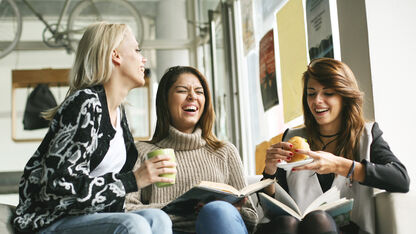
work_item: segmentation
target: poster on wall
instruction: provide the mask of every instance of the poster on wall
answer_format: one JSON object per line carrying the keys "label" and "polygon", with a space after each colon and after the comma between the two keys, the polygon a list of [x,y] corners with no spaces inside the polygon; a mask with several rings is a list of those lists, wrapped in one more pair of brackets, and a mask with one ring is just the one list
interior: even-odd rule
{"label": "poster on wall", "polygon": [[329,0],[306,0],[306,14],[308,41],[308,45],[309,55],[310,59],[325,57],[334,58],[333,45],[330,14],[329,4]]}
{"label": "poster on wall", "polygon": [[259,62],[260,80],[261,94],[263,103],[264,111],[266,111],[279,103],[276,78],[275,65],[274,41],[273,34],[273,29],[272,29],[266,33],[260,41],[259,50],[260,50],[259,55]]}
{"label": "poster on wall", "polygon": [[306,70],[307,64],[307,55],[306,32],[305,33],[306,26],[304,20],[304,10],[302,0],[289,0],[276,14],[280,60],[280,65],[282,84],[283,110],[284,112],[284,122],[287,123],[301,116],[302,116],[302,105],[301,101],[302,97],[302,73]]}
{"label": "poster on wall", "polygon": [[255,42],[254,32],[253,17],[253,4],[252,0],[241,0],[241,12],[242,32],[243,36],[244,54],[245,56],[252,49],[254,48]]}

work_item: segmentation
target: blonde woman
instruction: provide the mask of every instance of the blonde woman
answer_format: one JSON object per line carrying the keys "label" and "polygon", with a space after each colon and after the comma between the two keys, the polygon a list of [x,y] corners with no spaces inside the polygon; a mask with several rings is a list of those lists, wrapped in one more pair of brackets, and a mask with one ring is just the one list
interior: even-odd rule
{"label": "blonde woman", "polygon": [[128,213],[124,213],[124,202],[126,194],[137,190],[155,182],[170,182],[170,179],[157,176],[165,172],[176,173],[175,164],[169,162],[167,156],[156,157],[138,169],[132,170],[137,157],[137,152],[121,103],[131,89],[144,85],[145,58],[141,55],[139,46],[129,27],[123,24],[98,23],[88,27],[80,41],[70,79],[69,91],[64,101],[56,108],[50,111],[45,115],[51,122],[49,130],[39,147],[26,165],[20,184],[19,191],[20,200],[13,221],[16,230],[20,232],[63,233],[171,233],[172,225],[168,216],[160,210],[152,209]]}

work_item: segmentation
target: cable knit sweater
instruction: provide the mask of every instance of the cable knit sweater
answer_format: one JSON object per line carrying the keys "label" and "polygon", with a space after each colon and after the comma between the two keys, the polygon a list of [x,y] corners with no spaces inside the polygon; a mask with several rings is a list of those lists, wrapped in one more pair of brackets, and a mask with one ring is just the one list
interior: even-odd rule
{"label": "cable knit sweater", "polygon": [[[206,144],[206,142],[201,135],[202,131],[199,127],[191,134],[182,133],[171,126],[169,130],[169,136],[156,144],[151,144],[144,142],[135,143],[140,154],[134,168],[138,168],[142,162],[146,160],[146,156],[148,152],[161,148],[174,148],[177,162],[177,170],[176,181],[174,185],[165,187],[158,188],[154,184],[133,193],[129,193],[126,198],[126,210],[137,210],[147,208],[161,208],[188,190],[194,185],[198,184],[201,180],[225,183],[233,186],[238,189],[243,189],[246,185],[243,173],[242,163],[237,150],[231,143],[227,143],[219,149],[215,150]],[[195,232],[195,224],[196,216],[192,214],[186,217],[171,215],[174,230],[189,232]],[[257,215],[250,201],[242,208],[241,213],[243,218],[249,231],[253,229],[257,221]]]}

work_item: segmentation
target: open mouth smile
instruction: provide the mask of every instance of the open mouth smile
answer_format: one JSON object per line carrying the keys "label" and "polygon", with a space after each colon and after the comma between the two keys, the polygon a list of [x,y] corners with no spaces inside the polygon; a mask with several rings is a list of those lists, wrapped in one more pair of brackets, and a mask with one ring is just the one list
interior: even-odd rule
{"label": "open mouth smile", "polygon": [[318,108],[316,110],[315,108],[315,112],[318,114],[321,114],[328,111],[330,109]]}
{"label": "open mouth smile", "polygon": [[198,109],[199,108],[193,105],[186,105],[188,106],[184,106],[182,109],[187,112],[196,112]]}

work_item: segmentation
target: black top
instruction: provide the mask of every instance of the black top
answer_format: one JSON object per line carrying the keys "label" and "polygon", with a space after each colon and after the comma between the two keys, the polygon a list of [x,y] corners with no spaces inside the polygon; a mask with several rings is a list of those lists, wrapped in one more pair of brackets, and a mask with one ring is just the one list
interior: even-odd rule
{"label": "black top", "polygon": [[66,98],[58,110],[53,119],[46,135],[38,148],[26,165],[19,186],[19,202],[13,220],[15,228],[20,231],[33,231],[47,226],[59,218],[70,215],[79,215],[100,212],[114,212],[123,210],[125,195],[130,192],[137,191],[137,184],[132,170],[138,154],[123,111],[121,123],[127,155],[125,164],[119,173],[109,173],[96,177],[90,177],[89,173],[102,161],[108,151],[110,142],[115,134],[115,130],[111,124],[105,92],[103,86],[96,86],[78,91]]}
{"label": "black top", "polygon": [[[387,142],[382,137],[383,132],[380,129],[377,123],[374,123],[372,130],[372,134],[373,140],[370,146],[370,161],[366,160],[362,160],[361,162],[365,167],[365,180],[360,184],[376,188],[383,189],[390,192],[408,192],[409,190],[410,179],[407,172],[406,168],[392,152]],[[333,174],[328,174],[324,175],[317,175],[323,192],[327,191],[332,185],[334,178]],[[276,176],[278,182],[289,194],[289,190],[286,178],[286,174],[285,170],[278,168]],[[286,130],[282,139],[284,139],[288,131]]]}

